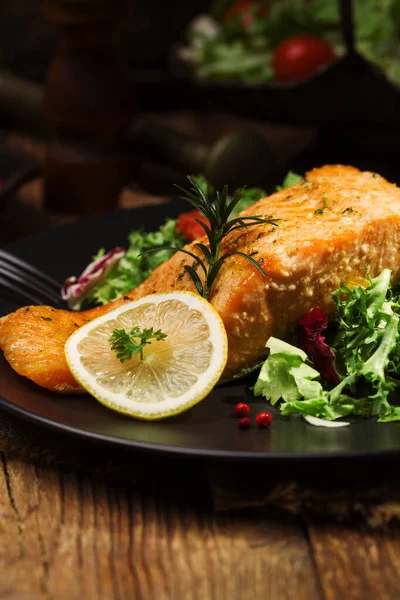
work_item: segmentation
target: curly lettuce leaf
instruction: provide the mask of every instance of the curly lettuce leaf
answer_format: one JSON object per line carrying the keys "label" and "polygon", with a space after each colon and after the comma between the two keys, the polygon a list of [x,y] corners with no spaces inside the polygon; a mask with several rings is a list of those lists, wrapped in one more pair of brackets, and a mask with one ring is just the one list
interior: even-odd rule
{"label": "curly lettuce leaf", "polygon": [[337,307],[335,319],[338,329],[334,346],[341,379],[340,383],[331,389],[325,389],[319,381],[319,373],[310,366],[306,355],[302,350],[273,338],[266,343],[270,353],[262,368],[253,390],[256,395],[263,395],[272,405],[281,400],[280,408],[283,415],[301,414],[328,420],[333,420],[351,414],[364,417],[378,416],[378,422],[400,421],[400,407],[393,404],[390,395],[400,387],[400,342],[399,338],[400,306],[399,298],[393,296],[390,285],[391,270],[384,269],[379,276],[371,280],[368,288],[356,287],[352,289],[342,284],[333,296]]}
{"label": "curly lettuce leaf", "polygon": [[400,349],[399,338],[400,300],[392,295],[390,284],[391,271],[385,268],[379,276],[372,280],[368,288],[357,287],[351,290],[342,284],[338,291],[333,295],[337,309],[336,321],[339,327],[334,347],[338,362],[347,378],[352,378],[357,381],[361,379],[369,384],[371,391],[367,398],[371,401],[370,414],[379,416],[379,421],[399,412],[388,401],[389,394],[399,387]]}

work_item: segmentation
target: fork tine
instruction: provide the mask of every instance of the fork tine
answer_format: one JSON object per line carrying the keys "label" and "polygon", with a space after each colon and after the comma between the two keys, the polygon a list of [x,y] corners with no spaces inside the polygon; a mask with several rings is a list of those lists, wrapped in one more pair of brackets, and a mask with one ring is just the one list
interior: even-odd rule
{"label": "fork tine", "polygon": [[61,299],[49,289],[44,287],[43,285],[28,279],[25,273],[12,272],[8,265],[6,270],[0,265],[0,275],[2,278],[3,282],[7,282],[12,283],[16,286],[25,290],[37,299],[41,299],[41,304],[49,303],[50,304],[60,304]]}
{"label": "fork tine", "polygon": [[4,263],[0,256],[0,274],[4,277],[24,287],[24,288],[33,290],[36,296],[42,296],[52,302],[58,303],[60,299],[60,293],[55,292],[52,287],[49,286],[38,278],[34,277],[27,271],[23,271],[12,264]]}
{"label": "fork tine", "polygon": [[0,249],[0,256],[4,261],[4,262],[13,264],[16,267],[23,270],[28,272],[38,280],[46,282],[53,290],[56,294],[60,295],[61,284],[53,278],[37,268],[23,260],[8,252],[3,249]]}
{"label": "fork tine", "polygon": [[0,248],[0,268],[1,284],[9,288],[35,303],[41,304],[64,305],[61,299],[61,286],[57,281],[27,262]]}
{"label": "fork tine", "polygon": [[43,298],[40,298],[30,291],[26,289],[14,282],[4,278],[0,274],[0,285],[10,289],[15,292],[19,295],[27,299],[31,304],[35,304],[39,305],[46,304],[43,302]]}

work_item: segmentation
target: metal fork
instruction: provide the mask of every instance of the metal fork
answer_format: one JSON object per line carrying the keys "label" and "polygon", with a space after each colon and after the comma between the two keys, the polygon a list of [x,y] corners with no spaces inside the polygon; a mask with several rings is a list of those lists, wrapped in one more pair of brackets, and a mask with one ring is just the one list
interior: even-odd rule
{"label": "metal fork", "polygon": [[61,284],[51,277],[39,269],[3,249],[0,249],[0,285],[16,293],[33,304],[47,304],[59,307],[65,307],[65,304],[61,297]]}

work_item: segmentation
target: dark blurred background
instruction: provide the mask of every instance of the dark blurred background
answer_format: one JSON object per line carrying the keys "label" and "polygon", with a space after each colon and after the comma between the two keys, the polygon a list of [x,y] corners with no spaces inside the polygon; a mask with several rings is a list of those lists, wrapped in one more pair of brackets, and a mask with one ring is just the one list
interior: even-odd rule
{"label": "dark blurred background", "polygon": [[[172,196],[175,183],[183,183],[187,174],[203,172],[215,185],[258,185],[271,192],[289,169],[299,172],[327,163],[340,162],[379,172],[393,181],[400,182],[397,151],[400,122],[400,91],[380,74],[353,55],[307,82],[285,87],[269,82],[258,87],[214,82],[199,85],[171,70],[171,50],[184,36],[187,26],[196,15],[206,12],[211,4],[208,0],[115,0],[0,0],[0,168],[0,210],[7,209],[15,221],[21,222],[16,195],[42,211],[39,226],[54,213],[79,214],[140,205],[144,193],[147,198]],[[110,60],[109,41],[100,42],[92,40],[108,26],[96,21],[96,12],[103,10],[111,22],[114,18],[120,22],[114,29],[119,40],[117,53],[128,70],[125,80],[115,73],[117,64]],[[8,73],[29,86],[16,91],[2,76]],[[77,14],[80,26],[72,36],[70,24]],[[31,231],[26,226],[17,232],[21,235]],[[111,25],[104,39],[114,30]],[[48,91],[43,105],[42,95]]]}
{"label": "dark blurred background", "polygon": [[[160,72],[167,68],[168,52],[172,45],[182,34],[183,30],[193,17],[208,8],[208,0],[170,0],[166,2],[162,0],[131,0],[131,16],[125,19],[121,27],[121,50],[128,58],[130,64],[134,70]],[[0,7],[0,68],[8,68],[23,76],[36,81],[42,81],[55,49],[57,27],[44,19],[42,12],[43,0],[1,0]]]}

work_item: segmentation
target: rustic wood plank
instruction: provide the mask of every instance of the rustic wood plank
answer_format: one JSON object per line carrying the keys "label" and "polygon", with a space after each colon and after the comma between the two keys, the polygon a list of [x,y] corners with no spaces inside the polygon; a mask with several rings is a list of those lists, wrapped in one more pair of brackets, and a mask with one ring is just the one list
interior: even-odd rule
{"label": "rustic wood plank", "polygon": [[310,550],[301,528],[293,523],[259,517],[250,513],[246,516],[242,511],[235,516],[228,514],[224,517],[220,515],[215,521],[215,528],[218,533],[215,537],[217,541],[226,571],[224,581],[226,585],[218,597],[251,600],[262,598],[285,600],[294,600],[307,599],[318,600],[323,597],[315,571]]}
{"label": "rustic wood plank", "polygon": [[360,528],[337,524],[314,524],[310,528],[310,540],[314,551],[316,566],[318,570],[322,587],[327,600],[392,600],[400,597],[400,530],[392,528],[387,530]]}
{"label": "rustic wood plank", "polygon": [[43,558],[41,540],[37,526],[37,512],[38,504],[36,480],[34,467],[29,464],[8,462],[4,454],[0,452],[0,534],[0,597],[9,600],[28,600],[36,598],[47,598],[46,583],[46,566]]}
{"label": "rustic wood plank", "polygon": [[214,515],[209,511],[196,509],[196,503],[171,498],[163,499],[161,493],[145,493],[132,486],[99,481],[64,470],[34,467],[18,460],[8,460],[3,454],[0,475],[0,599],[15,600],[72,600],[86,598],[104,600],[122,599],[193,600],[251,600],[261,597],[271,600],[319,600],[323,598],[315,572],[309,544],[300,526],[241,514]]}

